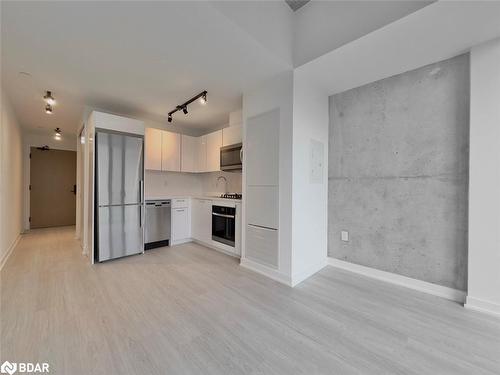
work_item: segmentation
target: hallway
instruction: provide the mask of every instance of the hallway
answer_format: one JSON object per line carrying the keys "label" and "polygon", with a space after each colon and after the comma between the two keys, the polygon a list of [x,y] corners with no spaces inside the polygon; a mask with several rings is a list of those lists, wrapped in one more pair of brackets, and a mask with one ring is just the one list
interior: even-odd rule
{"label": "hallway", "polygon": [[83,257],[72,227],[34,230],[24,236],[2,271],[1,322],[1,361],[49,362],[52,374],[349,374],[353,373],[458,374],[498,374],[500,370],[500,320],[470,311],[453,302],[369,279],[328,267],[307,281],[292,289],[240,267],[235,259],[192,243],[149,251],[145,254],[93,266]]}

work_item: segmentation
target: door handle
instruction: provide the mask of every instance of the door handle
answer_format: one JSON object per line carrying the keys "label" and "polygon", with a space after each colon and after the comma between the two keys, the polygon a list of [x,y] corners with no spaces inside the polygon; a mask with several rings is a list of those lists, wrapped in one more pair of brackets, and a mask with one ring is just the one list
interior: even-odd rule
{"label": "door handle", "polygon": [[240,150],[240,162],[243,162],[243,146]]}
{"label": "door handle", "polygon": [[76,195],[77,190],[77,186],[75,184],[73,188],[70,192],[72,192]]}

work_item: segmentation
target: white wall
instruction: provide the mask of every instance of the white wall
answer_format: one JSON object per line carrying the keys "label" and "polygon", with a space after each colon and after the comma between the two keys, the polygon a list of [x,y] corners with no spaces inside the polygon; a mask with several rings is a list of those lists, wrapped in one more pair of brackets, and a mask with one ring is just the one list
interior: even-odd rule
{"label": "white wall", "polygon": [[[279,108],[280,112],[279,169],[279,260],[278,274],[274,278],[291,285],[292,214],[292,162],[293,88],[293,73],[289,71],[271,79],[257,88],[243,95],[243,143],[245,143],[246,131],[246,123],[249,118]],[[246,230],[245,213],[246,208],[245,169],[244,165],[242,186],[243,192],[242,253],[242,259],[245,260],[245,234]]]}
{"label": "white wall", "polygon": [[1,106],[0,143],[0,250],[0,267],[3,265],[16,243],[22,230],[22,183],[23,179],[22,170],[22,131],[10,102],[2,88],[1,95]]}
{"label": "white wall", "polygon": [[151,199],[175,196],[192,196],[201,195],[202,189],[201,176],[193,173],[167,172],[145,170],[145,181],[144,185],[145,189],[145,195],[146,199]]}
{"label": "white wall", "polygon": [[470,118],[469,215],[468,292],[466,306],[500,315],[500,39],[472,48],[470,58],[471,75]]}
{"label": "white wall", "polygon": [[[234,193],[242,193],[242,174],[235,172],[235,173],[219,171],[220,172],[212,172],[204,173],[200,174],[201,178],[201,186],[203,194],[212,195],[218,195],[225,192]],[[227,181],[227,191],[225,191],[226,185],[223,180],[218,180],[218,176],[223,176]]]}
{"label": "white wall", "polygon": [[145,170],[145,195],[146,199],[150,199],[175,196],[208,196],[219,195],[225,192],[226,187],[224,181],[217,181],[219,176],[224,176],[227,181],[227,192],[236,192],[240,193],[242,190],[242,173],[232,173],[220,171],[218,172],[198,173],[168,172]]}
{"label": "white wall", "polygon": [[73,151],[77,151],[77,139],[76,135],[72,134],[67,134],[63,133],[61,141],[55,140],[52,134],[32,132],[33,131],[25,131],[23,135],[24,141],[25,146],[32,147],[40,147],[46,145],[53,149]]}
{"label": "white wall", "polygon": [[[292,285],[299,283],[325,266],[327,257],[328,217],[328,163],[329,104],[327,94],[320,90],[297,70],[294,73],[293,98],[293,190],[292,263]],[[322,165],[319,169],[322,173],[317,177],[311,178],[311,155],[313,143],[323,149]]]}

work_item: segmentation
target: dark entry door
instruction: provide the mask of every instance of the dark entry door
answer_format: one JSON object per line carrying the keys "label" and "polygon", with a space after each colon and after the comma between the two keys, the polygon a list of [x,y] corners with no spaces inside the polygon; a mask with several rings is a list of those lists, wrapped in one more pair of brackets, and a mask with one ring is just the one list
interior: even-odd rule
{"label": "dark entry door", "polygon": [[37,228],[74,225],[76,220],[76,151],[52,150],[45,150],[34,147],[31,148],[30,171],[30,215],[31,219],[30,228]]}

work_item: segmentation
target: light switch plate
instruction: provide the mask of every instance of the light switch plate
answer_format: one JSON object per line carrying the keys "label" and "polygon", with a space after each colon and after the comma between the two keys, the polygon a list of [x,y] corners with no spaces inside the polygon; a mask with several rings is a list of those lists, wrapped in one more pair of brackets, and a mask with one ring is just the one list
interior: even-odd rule
{"label": "light switch plate", "polygon": [[349,232],[347,231],[341,231],[341,240],[345,242],[348,242],[349,240]]}

